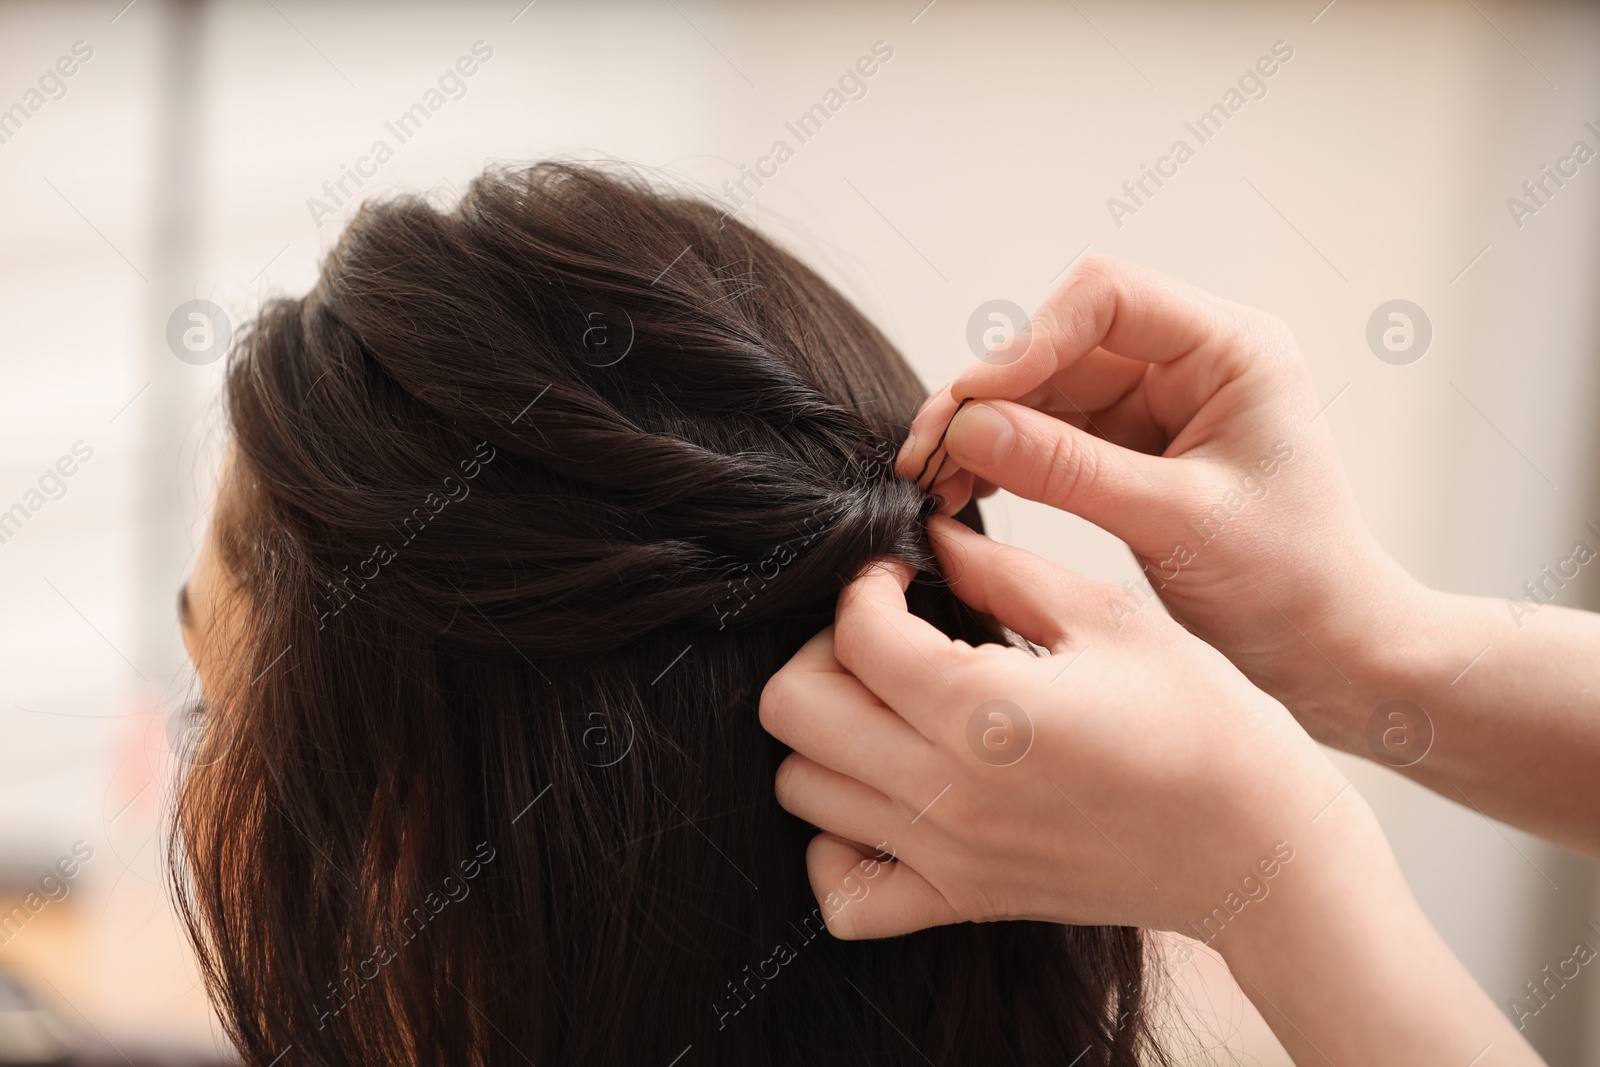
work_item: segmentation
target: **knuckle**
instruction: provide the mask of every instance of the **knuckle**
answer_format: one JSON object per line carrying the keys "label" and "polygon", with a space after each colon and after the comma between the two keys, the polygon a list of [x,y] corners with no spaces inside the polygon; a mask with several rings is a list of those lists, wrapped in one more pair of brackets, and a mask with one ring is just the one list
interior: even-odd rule
{"label": "knuckle", "polygon": [[792,810],[791,805],[795,802],[799,785],[798,777],[801,772],[799,758],[792,753],[781,762],[774,776],[774,794],[779,804],[787,810]]}
{"label": "knuckle", "polygon": [[1002,589],[1007,589],[1009,596],[1028,589],[1040,576],[1040,558],[1028,550],[1013,544],[1004,544],[995,555],[995,571],[1002,576]]}
{"label": "knuckle", "polygon": [[1097,582],[1098,589],[1108,607],[1109,618],[1113,633],[1134,635],[1146,633],[1153,617],[1161,615],[1163,611],[1136,589],[1132,591],[1126,588]]}
{"label": "knuckle", "polygon": [[1293,332],[1287,322],[1275,314],[1264,311],[1257,311],[1258,329],[1265,340],[1280,342],[1292,342],[1294,338]]}
{"label": "knuckle", "polygon": [[1118,282],[1125,272],[1125,264],[1117,258],[1098,253],[1085,256],[1078,264],[1074,272],[1075,276],[1080,279],[1091,280],[1109,283]]}
{"label": "knuckle", "polygon": [[852,670],[857,661],[865,640],[862,629],[866,621],[862,611],[848,610],[853,601],[841,605],[835,620],[834,643],[834,657],[844,667]]}
{"label": "knuckle", "polygon": [[819,904],[823,905],[823,921],[830,934],[836,939],[848,941],[857,939],[854,916],[848,914],[851,909],[843,908],[835,910],[827,907],[825,899],[819,899]]}
{"label": "knuckle", "polygon": [[930,710],[937,712],[936,722],[948,727],[964,726],[964,722],[957,722],[961,714],[960,709],[970,702],[966,698],[969,693],[981,690],[992,683],[997,664],[1003,662],[1000,658],[1010,646],[1006,644],[1005,634],[1001,630],[982,643],[961,649],[941,668],[956,692],[947,703],[942,700]]}
{"label": "knuckle", "polygon": [[1036,557],[1025,549],[1015,545],[1003,544],[997,547],[989,564],[992,574],[993,587],[1001,600],[1012,600],[1027,589],[1035,570]]}
{"label": "knuckle", "polygon": [[1079,313],[1084,332],[1092,331],[1095,337],[1104,337],[1116,313],[1117,306],[1129,288],[1130,268],[1122,261],[1106,256],[1093,256],[1080,265],[1081,271],[1076,279],[1076,284],[1083,292],[1082,306]]}
{"label": "knuckle", "polygon": [[1271,370],[1292,362],[1298,347],[1293,332],[1285,320],[1271,313],[1256,308],[1240,307],[1237,312],[1227,343],[1221,355],[1230,372],[1239,373],[1251,366]]}
{"label": "knuckle", "polygon": [[1035,339],[1046,338],[1054,345],[1083,335],[1100,333],[1112,316],[1119,294],[1125,289],[1130,271],[1129,264],[1113,257],[1093,253],[1079,261],[1068,274],[1053,296],[1036,311],[1032,321]]}
{"label": "knuckle", "polygon": [[792,673],[786,670],[780,670],[769,679],[763,688],[758,703],[758,719],[763,728],[776,736],[787,720],[788,712],[794,703],[796,686]]}
{"label": "knuckle", "polygon": [[1069,501],[1083,499],[1092,494],[1099,479],[1098,464],[1092,451],[1076,447],[1070,436],[1064,432],[1054,437],[1041,453],[1042,466],[1040,492],[1044,502]]}

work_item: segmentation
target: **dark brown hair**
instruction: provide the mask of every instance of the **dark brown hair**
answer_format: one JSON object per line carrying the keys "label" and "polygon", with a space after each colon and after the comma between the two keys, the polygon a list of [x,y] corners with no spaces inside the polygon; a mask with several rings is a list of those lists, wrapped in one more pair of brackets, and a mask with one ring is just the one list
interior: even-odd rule
{"label": "dark brown hair", "polygon": [[760,729],[755,706],[765,681],[830,618],[837,592],[873,557],[892,554],[920,568],[913,610],[970,642],[996,639],[938,580],[923,528],[935,502],[892,473],[892,456],[924,391],[893,347],[848,301],[785,251],[699,200],[586,166],[547,164],[482,176],[451,212],[408,198],[362,208],[304,299],[273,301],[239,340],[226,381],[236,460],[216,534],[248,606],[249,636],[214,715],[213,756],[190,769],[179,797],[173,876],[207,981],[230,1034],[248,1061],[330,1064],[1045,1064],[1135,1064],[1147,1047],[1139,931],[1020,922],[949,927],[879,942],[843,943],[826,934],[803,865],[810,829],[774,803],[773,774],[786,751]]}

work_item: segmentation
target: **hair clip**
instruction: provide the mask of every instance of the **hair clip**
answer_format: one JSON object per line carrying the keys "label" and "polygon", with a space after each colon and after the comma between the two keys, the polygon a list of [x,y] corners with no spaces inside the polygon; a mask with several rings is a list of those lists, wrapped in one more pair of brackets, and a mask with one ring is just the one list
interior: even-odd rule
{"label": "hair clip", "polygon": [[[921,490],[921,482],[934,455],[938,453],[943,446],[946,437],[955,417],[965,405],[974,398],[970,397],[961,400],[941,434],[933,450],[926,459],[922,469],[913,481]],[[942,458],[926,491],[930,491],[938,479],[948,456],[948,452]]]}

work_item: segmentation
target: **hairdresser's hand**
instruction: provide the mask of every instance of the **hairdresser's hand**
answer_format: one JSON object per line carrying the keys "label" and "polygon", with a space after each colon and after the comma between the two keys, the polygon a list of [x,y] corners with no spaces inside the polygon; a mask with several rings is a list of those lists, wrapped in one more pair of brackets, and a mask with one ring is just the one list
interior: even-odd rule
{"label": "hairdresser's hand", "polygon": [[[1258,685],[1284,702],[1315,736],[1327,740],[1332,720],[1345,714],[1356,659],[1367,649],[1401,647],[1427,593],[1379,548],[1358,514],[1302,356],[1286,325],[1272,316],[1218,299],[1152,272],[1106,258],[1082,262],[1041,308],[1013,346],[970,368],[931,400],[916,419],[897,468],[907,478],[938,469],[944,456],[933,448],[948,424],[940,490],[954,507],[964,502],[964,476],[1076,513],[1128,542],[1149,581],[1097,592],[1099,608],[1117,624],[1148,610],[1155,594],[1191,630],[1225,654]],[[973,399],[950,421],[961,399]]]}
{"label": "hairdresser's hand", "polygon": [[795,750],[777,772],[779,803],[823,830],[807,851],[809,877],[828,929],[842,938],[885,937],[954,922],[1024,918],[1174,929],[1211,942],[1299,1064],[1334,1062],[1390,1067],[1537,1064],[1539,1059],[1450,954],[1413,899],[1367,805],[1276,701],[1252,687],[1224,658],[1157,611],[1144,612],[1119,627],[1098,607],[1107,589],[1021,550],[999,545],[946,518],[929,525],[943,569],[960,599],[1052,652],[1041,658],[1015,647],[957,642],[907,611],[903,590],[911,575],[902,564],[881,564],[844,590],[835,624],[814,638],[768,683],[759,705],[763,726]]}
{"label": "hairdresser's hand", "polygon": [[[846,840],[884,847],[903,860],[864,901],[834,916],[829,926],[846,938],[882,936],[942,923],[1017,918],[1186,930],[1284,841],[1291,848],[1346,781],[1279,704],[1252,686],[1222,656],[1156,610],[1114,625],[1101,607],[1108,588],[942,517],[931,524],[936,549],[958,597],[1051,652],[1047,658],[1007,645],[969,646],[907,612],[903,591],[910,570],[886,563],[845,589],[835,625],[814,638],[765,688],[759,710],[766,729],[796,750],[777,774],[777,796],[783,807]],[[835,860],[860,861],[849,846],[825,837],[813,849],[812,872],[819,894]]]}

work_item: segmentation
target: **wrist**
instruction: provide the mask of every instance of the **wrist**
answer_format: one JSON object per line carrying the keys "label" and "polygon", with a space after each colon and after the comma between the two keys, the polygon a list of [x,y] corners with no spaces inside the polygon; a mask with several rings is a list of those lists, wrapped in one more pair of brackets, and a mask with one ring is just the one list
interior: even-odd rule
{"label": "wrist", "polygon": [[1332,747],[1364,757],[1373,756],[1370,728],[1373,717],[1388,700],[1411,699],[1436,683],[1435,676],[1452,657],[1457,633],[1455,599],[1426,587],[1374,546],[1368,553],[1369,563],[1336,576],[1337,596],[1328,599],[1338,606],[1315,613],[1302,632],[1314,647],[1303,659],[1315,675],[1283,702],[1314,738]]}
{"label": "wrist", "polygon": [[1295,860],[1286,866],[1270,896],[1241,916],[1214,944],[1235,978],[1298,1063],[1335,1062],[1414,1067],[1418,1064],[1536,1064],[1540,1062],[1447,948],[1411,894],[1371,810],[1351,788],[1299,833]]}
{"label": "wrist", "polygon": [[1375,816],[1360,793],[1348,787],[1316,819],[1284,837],[1293,852],[1268,896],[1247,915],[1249,921],[1234,923],[1212,944],[1238,979],[1274,984],[1276,972],[1285,960],[1307,951],[1331,929],[1359,926],[1364,901],[1373,896],[1380,902],[1392,896],[1396,881],[1404,893],[1404,886]]}

